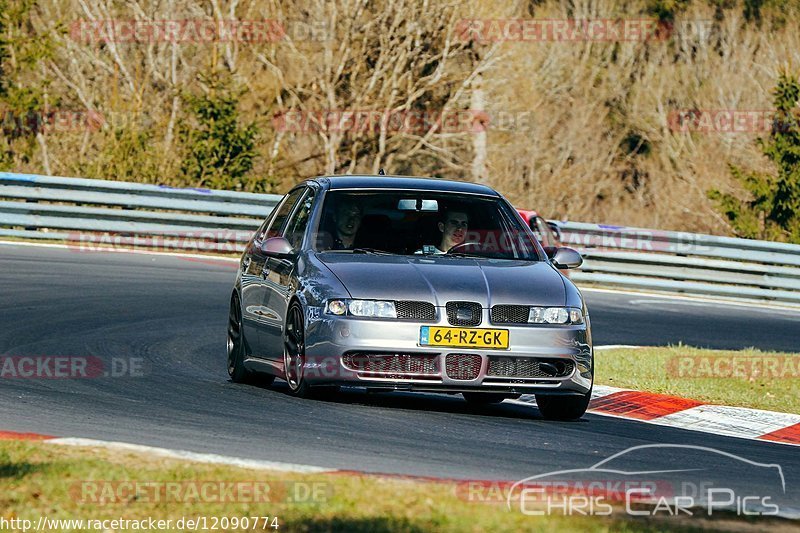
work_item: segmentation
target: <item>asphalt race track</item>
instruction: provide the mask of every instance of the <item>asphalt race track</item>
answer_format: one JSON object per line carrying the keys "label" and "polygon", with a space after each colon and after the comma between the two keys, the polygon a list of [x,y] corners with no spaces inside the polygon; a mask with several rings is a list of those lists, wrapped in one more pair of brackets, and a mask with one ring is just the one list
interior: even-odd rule
{"label": "asphalt race track", "polygon": [[[33,246],[0,245],[0,354],[7,356],[96,356],[105,361],[140,359],[142,375],[88,379],[0,379],[0,429],[111,440],[332,468],[453,478],[514,480],[559,469],[587,467],[630,446],[657,443],[679,443],[710,447],[760,462],[781,464],[786,480],[786,502],[800,502],[800,461],[797,447],[718,436],[588,414],[577,423],[544,422],[535,407],[509,404],[483,408],[471,408],[457,396],[394,393],[372,394],[350,389],[332,400],[302,400],[287,396],[282,380],[269,388],[232,384],[225,371],[225,334],[228,300],[237,264],[210,260],[139,254],[90,252]],[[799,350],[800,315],[790,312],[626,294],[587,292],[595,344],[655,344],[677,343],[720,348],[760,347],[767,350]],[[647,468],[680,464],[683,469],[706,467],[702,459],[678,449],[664,451],[648,460]],[[734,465],[713,473],[723,482],[746,478],[753,488],[770,485],[775,479],[759,471]]]}

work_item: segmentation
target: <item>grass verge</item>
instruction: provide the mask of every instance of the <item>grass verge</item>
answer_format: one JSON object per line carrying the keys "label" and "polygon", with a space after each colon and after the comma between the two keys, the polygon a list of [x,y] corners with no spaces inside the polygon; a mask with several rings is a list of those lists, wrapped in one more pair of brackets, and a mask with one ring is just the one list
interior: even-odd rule
{"label": "grass verge", "polygon": [[605,385],[672,395],[700,400],[706,402],[794,413],[800,413],[800,354],[769,352],[751,349],[737,351],[700,349],[681,345],[663,347],[622,348],[596,351],[596,382]]}
{"label": "grass verge", "polygon": [[[56,519],[102,520],[123,518],[129,520],[172,520],[172,524],[164,530],[177,531],[180,518],[206,517],[208,525],[222,517],[270,517],[265,529],[261,520],[256,530],[274,531],[272,518],[277,517],[280,531],[414,532],[433,531],[576,531],[583,532],[693,530],[697,528],[726,529],[736,523],[736,529],[756,531],[768,523],[723,518],[711,521],[697,518],[691,522],[670,517],[659,519],[634,519],[630,517],[527,516],[516,510],[508,510],[501,498],[472,502],[455,483],[340,474],[296,474],[209,465],[150,456],[146,454],[115,450],[66,447],[38,442],[0,441],[0,518],[30,519],[35,525],[41,516]],[[251,490],[257,483],[269,486],[267,502],[264,498],[265,491]],[[239,488],[231,492],[219,492],[222,483]],[[138,483],[139,491],[124,483]],[[62,525],[58,531],[77,530]],[[218,530],[236,530],[231,524]],[[779,530],[783,521],[774,521]],[[118,526],[115,531],[127,530]]]}

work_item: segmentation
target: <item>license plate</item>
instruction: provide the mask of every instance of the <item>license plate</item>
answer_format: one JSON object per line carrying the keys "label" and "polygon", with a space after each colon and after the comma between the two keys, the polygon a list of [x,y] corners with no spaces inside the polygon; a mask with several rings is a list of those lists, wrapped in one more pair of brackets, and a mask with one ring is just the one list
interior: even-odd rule
{"label": "license plate", "polygon": [[420,345],[433,346],[442,346],[468,348],[503,349],[507,349],[509,345],[509,331],[501,329],[483,329],[461,328],[422,326],[420,330]]}

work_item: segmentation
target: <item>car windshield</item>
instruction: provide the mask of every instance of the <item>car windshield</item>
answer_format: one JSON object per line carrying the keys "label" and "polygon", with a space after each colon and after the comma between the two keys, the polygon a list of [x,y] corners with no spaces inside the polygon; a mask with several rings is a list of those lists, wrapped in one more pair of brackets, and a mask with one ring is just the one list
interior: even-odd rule
{"label": "car windshield", "polygon": [[465,194],[417,191],[356,191],[334,190],[326,194],[318,227],[312,241],[316,251],[325,252],[412,255],[432,255],[503,259],[541,260],[540,250],[531,231],[519,222],[511,207],[502,198]]}

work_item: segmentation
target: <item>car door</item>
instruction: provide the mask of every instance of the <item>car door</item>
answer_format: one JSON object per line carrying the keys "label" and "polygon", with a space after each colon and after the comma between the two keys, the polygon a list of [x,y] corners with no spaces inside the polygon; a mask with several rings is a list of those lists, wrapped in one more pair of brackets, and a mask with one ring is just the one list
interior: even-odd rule
{"label": "car door", "polygon": [[261,246],[266,239],[281,234],[292,210],[304,191],[300,188],[288,193],[268,218],[257,233],[243,258],[241,266],[242,270],[241,286],[243,329],[250,349],[249,354],[254,357],[265,357],[265,339],[264,330],[269,328],[282,321],[282,317],[266,305],[268,298],[267,291],[268,283],[266,279],[265,269],[267,262],[267,258],[261,250]]}
{"label": "car door", "polygon": [[[290,299],[297,287],[296,271],[298,266],[299,254],[290,259],[284,259],[272,257],[267,258],[266,278],[267,288],[267,306],[281,316],[283,320],[274,327],[265,328],[265,348],[269,359],[276,362],[283,361],[283,329]],[[316,195],[313,188],[307,187],[286,224],[281,235],[288,240],[296,252],[301,251]]]}

